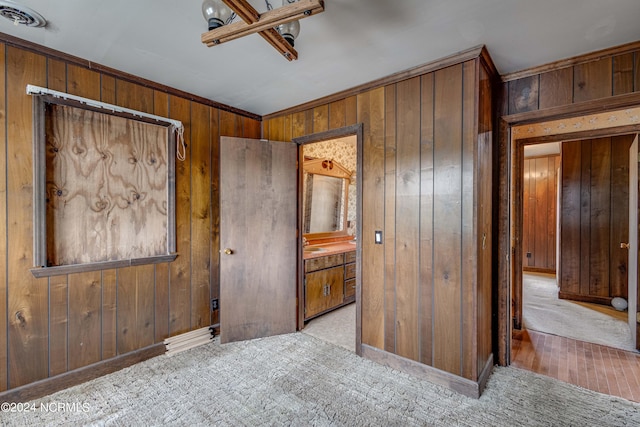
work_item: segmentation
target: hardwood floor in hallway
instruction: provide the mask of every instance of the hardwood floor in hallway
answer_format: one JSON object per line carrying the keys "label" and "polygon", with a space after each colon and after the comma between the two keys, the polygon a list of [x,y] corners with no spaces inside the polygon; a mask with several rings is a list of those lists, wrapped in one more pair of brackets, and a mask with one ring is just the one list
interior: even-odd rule
{"label": "hardwood floor in hallway", "polygon": [[512,350],[511,365],[558,379],[591,390],[624,398],[636,402],[640,402],[640,354],[554,335],[547,334],[531,330],[514,333],[512,340]]}

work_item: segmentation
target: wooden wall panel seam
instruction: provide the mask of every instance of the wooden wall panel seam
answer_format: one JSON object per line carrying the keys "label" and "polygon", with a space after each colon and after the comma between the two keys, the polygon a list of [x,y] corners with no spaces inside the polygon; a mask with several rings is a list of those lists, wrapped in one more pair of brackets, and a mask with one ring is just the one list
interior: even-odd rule
{"label": "wooden wall panel seam", "polygon": [[432,190],[433,198],[431,208],[431,244],[432,246],[431,259],[431,339],[430,348],[431,346],[431,366],[434,366],[435,354],[436,349],[434,344],[435,330],[435,321],[434,317],[435,309],[435,249],[435,228],[436,228],[434,211],[435,193],[435,166],[433,162],[435,158],[435,131],[436,109],[436,99],[435,94],[436,90],[435,73],[432,73],[432,98],[431,102],[432,116],[432,136],[431,159],[433,167],[431,172],[432,178]]}
{"label": "wooden wall panel seam", "polygon": [[[385,87],[385,106],[384,131],[383,174],[384,180],[383,193],[383,242],[384,271],[383,286],[383,319],[384,329],[383,346],[386,351],[396,352],[397,344],[396,324],[397,320],[396,281],[396,270],[397,262],[395,246],[395,226],[396,212],[395,208],[397,156],[397,86],[396,84]],[[392,204],[393,213],[387,204]]]}
{"label": "wooden wall panel seam", "polygon": [[421,363],[422,357],[421,311],[422,303],[422,289],[423,283],[421,279],[422,242],[420,238],[421,234],[421,195],[423,194],[422,181],[422,130],[423,108],[423,101],[422,97],[423,91],[423,81],[422,76],[418,76],[418,106],[418,121],[417,128],[418,150],[417,173],[417,187],[418,191],[417,204],[417,258],[416,281],[417,285],[416,294],[416,334],[417,338],[416,349],[416,361]]}
{"label": "wooden wall panel seam", "polygon": [[[31,144],[8,144],[7,158],[12,158],[12,162],[7,162],[8,173],[7,192],[13,195],[8,198],[7,215],[9,226],[7,233],[11,245],[8,251],[8,301],[10,310],[15,312],[9,316],[9,347],[10,387],[15,387],[48,377],[48,297],[44,281],[35,279],[23,271],[32,266],[33,246],[32,238],[33,222],[23,219],[32,217],[32,186],[33,174],[32,149]],[[33,123],[31,98],[24,93],[25,84],[46,84],[46,58],[14,48],[7,50],[7,91],[6,120],[11,124],[8,128],[7,141],[21,141],[30,139]]]}
{"label": "wooden wall panel seam", "polygon": [[8,173],[8,169],[6,165],[8,158],[8,146],[7,142],[8,134],[8,121],[6,120],[7,92],[7,47],[3,42],[1,46],[2,54],[2,100],[4,113],[1,119],[3,124],[2,129],[3,135],[2,140],[3,144],[2,151],[2,168],[3,176],[0,177],[4,191],[2,203],[3,226],[3,240],[0,244],[3,245],[2,256],[3,273],[1,278],[2,284],[0,291],[4,291],[0,297],[0,303],[2,306],[0,310],[0,314],[3,318],[0,322],[0,326],[3,329],[0,333],[0,361],[5,361],[0,368],[0,392],[9,389],[9,374],[10,370],[9,361],[9,329],[8,288],[9,277],[8,272],[8,232],[8,193],[7,189]]}
{"label": "wooden wall panel seam", "polygon": [[398,83],[396,92],[397,114],[396,192],[396,222],[395,242],[396,250],[396,258],[402,259],[403,267],[396,269],[396,322],[397,354],[418,361],[418,318],[419,238],[419,212],[420,140],[421,133],[420,122],[420,77],[415,77]]}
{"label": "wooden wall panel seam", "polygon": [[[188,108],[190,132],[190,139],[189,143],[190,147],[190,154],[184,161],[188,161],[190,173],[189,174],[189,213],[188,217],[189,229],[189,243],[190,247],[189,256],[189,263],[188,267],[189,271],[189,278],[188,283],[189,295],[188,302],[189,308],[188,312],[189,320],[189,330],[193,328],[193,259],[193,250],[191,250],[191,242],[193,242],[193,223],[192,219],[193,207],[193,200],[192,196],[193,186],[193,154],[195,142],[194,142],[193,119],[193,111],[192,102],[188,100]],[[238,121],[236,117],[236,124],[238,127]],[[240,122],[240,127],[243,125]]]}
{"label": "wooden wall panel seam", "polygon": [[[465,203],[464,196],[464,178],[465,172],[463,166],[465,164],[464,159],[465,153],[464,146],[465,124],[465,113],[464,109],[465,99],[465,86],[464,63],[459,65],[461,65],[462,69],[460,81],[461,88],[460,97],[460,103],[461,107],[460,112],[460,142],[461,146],[460,153],[460,163],[461,167],[460,180],[461,195],[460,200],[460,227],[461,231],[460,236],[459,271],[459,275],[460,281],[459,285],[460,289],[459,301],[460,307],[464,307],[464,295],[462,291],[464,284],[465,275],[464,262],[464,232],[463,228]],[[464,310],[460,310],[459,315],[459,335],[460,339],[459,346],[459,362],[458,375],[463,375],[464,369],[464,338],[465,334],[464,327]]]}
{"label": "wooden wall panel seam", "polygon": [[633,91],[635,92],[639,92],[640,90],[640,52],[634,52],[633,55]]}

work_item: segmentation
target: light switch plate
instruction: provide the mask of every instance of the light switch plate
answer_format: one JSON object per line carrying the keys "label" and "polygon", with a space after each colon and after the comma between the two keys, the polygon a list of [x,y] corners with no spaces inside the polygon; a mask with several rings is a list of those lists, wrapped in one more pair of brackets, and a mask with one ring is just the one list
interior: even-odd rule
{"label": "light switch plate", "polygon": [[380,230],[376,230],[375,233],[375,244],[382,244],[382,231]]}

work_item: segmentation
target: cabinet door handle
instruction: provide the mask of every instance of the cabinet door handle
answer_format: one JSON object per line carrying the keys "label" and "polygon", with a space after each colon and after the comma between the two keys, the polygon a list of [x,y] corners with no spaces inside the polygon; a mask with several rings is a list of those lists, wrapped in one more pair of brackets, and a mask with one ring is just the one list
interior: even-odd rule
{"label": "cabinet door handle", "polygon": [[330,286],[329,284],[325,284],[323,287],[323,296],[329,296],[330,294]]}

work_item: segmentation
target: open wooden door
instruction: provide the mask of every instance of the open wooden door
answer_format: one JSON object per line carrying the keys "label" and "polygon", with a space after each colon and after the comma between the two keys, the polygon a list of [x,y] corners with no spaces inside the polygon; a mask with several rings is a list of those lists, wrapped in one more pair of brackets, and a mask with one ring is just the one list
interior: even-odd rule
{"label": "open wooden door", "polygon": [[220,143],[220,332],[222,343],[296,332],[297,219],[297,144],[289,143],[227,137],[222,137]]}
{"label": "open wooden door", "polygon": [[629,191],[629,236],[628,283],[628,302],[629,324],[636,349],[640,349],[640,331],[637,326],[638,322],[638,310],[640,303],[638,292],[638,257],[639,253],[638,240],[638,210],[639,186],[638,179],[639,175],[638,152],[638,136],[637,134],[630,148]]}

